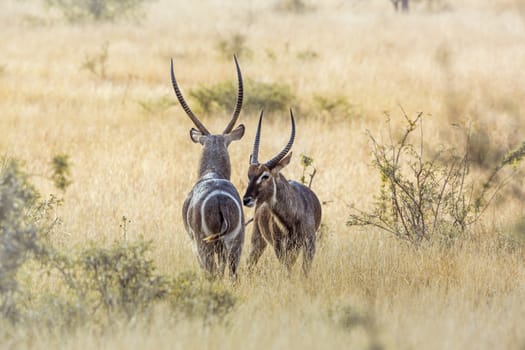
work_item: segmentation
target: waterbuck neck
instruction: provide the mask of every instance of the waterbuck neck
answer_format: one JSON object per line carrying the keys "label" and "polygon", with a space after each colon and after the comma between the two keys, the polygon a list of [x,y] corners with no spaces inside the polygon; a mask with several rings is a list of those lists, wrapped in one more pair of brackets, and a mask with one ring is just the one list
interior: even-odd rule
{"label": "waterbuck neck", "polygon": [[288,206],[288,202],[293,199],[291,198],[294,194],[287,179],[283,175],[279,173],[272,180],[272,193],[271,197],[267,200],[269,205],[274,209],[279,209],[282,207],[286,208]]}
{"label": "waterbuck neck", "polygon": [[289,186],[289,181],[287,180],[285,176],[278,172],[277,176],[275,176],[274,180],[276,184],[276,193],[273,195],[276,197],[277,201],[284,199],[288,195],[290,184]]}
{"label": "waterbuck neck", "polygon": [[217,139],[209,140],[205,143],[199,167],[199,179],[207,174],[212,173],[218,174],[218,178],[230,180],[231,174],[231,166],[227,147],[223,140]]}

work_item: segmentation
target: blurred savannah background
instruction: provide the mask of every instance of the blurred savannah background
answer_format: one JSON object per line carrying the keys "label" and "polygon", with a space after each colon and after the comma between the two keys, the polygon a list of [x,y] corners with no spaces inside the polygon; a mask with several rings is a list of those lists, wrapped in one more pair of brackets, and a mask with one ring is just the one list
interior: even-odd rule
{"label": "blurred savannah background", "polygon": [[[2,155],[0,283],[0,348],[313,349],[524,349],[525,283],[525,195],[521,159],[525,137],[525,2],[521,0],[411,0],[409,11],[397,10],[390,0],[265,1],[73,0],[2,0],[0,7],[0,151]],[[239,121],[247,126],[245,138],[231,145],[232,181],[242,194],[247,184],[247,168],[259,110],[266,109],[260,158],[267,159],[281,150],[289,136],[289,107],[293,108],[298,129],[291,164],[282,171],[287,178],[307,181],[315,167],[312,187],[323,203],[323,218],[312,273],[304,279],[298,265],[290,278],[280,267],[271,249],[267,249],[253,275],[244,270],[252,228],[248,226],[238,286],[231,286],[227,281],[207,282],[202,276],[181,219],[181,204],[196,179],[201,148],[188,138],[192,124],[176,101],[169,78],[169,60],[173,58],[175,75],[192,109],[213,132],[225,128],[235,100],[234,52],[238,56],[245,82],[245,104]],[[392,169],[404,173],[405,202],[394,204]],[[399,223],[400,214],[412,222],[427,218],[437,230],[405,230]],[[405,163],[393,163],[390,153],[401,149]],[[419,198],[411,208],[409,193]],[[381,219],[391,231],[379,228]]]}

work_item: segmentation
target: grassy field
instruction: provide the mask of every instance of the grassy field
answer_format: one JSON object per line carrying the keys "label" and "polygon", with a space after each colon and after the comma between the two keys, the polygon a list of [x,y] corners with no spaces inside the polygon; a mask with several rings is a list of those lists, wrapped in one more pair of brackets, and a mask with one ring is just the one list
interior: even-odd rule
{"label": "grassy field", "polygon": [[[395,136],[403,132],[401,106],[410,117],[424,112],[424,140],[429,150],[443,145],[461,147],[466,143],[460,126],[470,126],[479,159],[472,171],[483,178],[496,159],[525,141],[525,13],[519,1],[456,1],[448,11],[431,11],[415,4],[409,16],[395,14],[389,1],[325,1],[302,12],[277,10],[273,1],[155,1],[144,8],[145,18],[139,23],[129,22],[68,24],[36,0],[3,0],[0,5],[0,153],[25,161],[29,174],[45,173],[54,154],[68,154],[72,162],[72,181],[59,212],[62,222],[51,237],[55,245],[67,250],[86,245],[88,241],[109,242],[122,237],[121,217],[129,218],[125,236],[132,241],[142,237],[153,241],[153,258],[160,272],[171,276],[190,269],[200,273],[181,219],[181,204],[196,179],[200,148],[187,137],[192,124],[176,102],[169,79],[169,60],[172,56],[178,81],[186,97],[191,89],[236,79],[229,45],[237,34],[244,38],[239,59],[245,80],[287,84],[295,97],[289,102],[296,112],[297,133],[292,164],[283,171],[288,178],[297,179],[302,175],[299,154],[311,155],[318,170],[313,186],[323,203],[323,234],[310,278],[302,278],[298,267],[289,279],[268,248],[251,277],[243,268],[250,237],[248,228],[239,286],[228,288],[240,300],[224,322],[205,326],[197,320],[173,318],[160,306],[151,321],[115,322],[109,332],[90,324],[71,334],[14,327],[0,342],[1,348],[214,349],[318,349],[322,348],[447,349],[525,349],[525,274],[523,176],[519,174],[466,236],[449,246],[439,245],[417,249],[374,228],[361,229],[345,226],[352,203],[365,209],[373,203],[381,179],[373,167],[366,129],[383,141],[389,139],[385,114],[390,115]],[[258,113],[242,112],[240,121],[248,127],[244,139],[231,145],[232,181],[242,194],[247,184],[246,173]],[[266,159],[278,152],[289,136],[287,110],[268,113],[259,158]],[[222,131],[230,116],[225,112],[204,113],[193,99],[187,99],[211,131]],[[103,53],[106,46],[105,72],[83,68],[86,61]],[[46,179],[36,176],[33,180],[44,195],[56,191]],[[333,109],[319,107],[319,97],[338,102]]]}

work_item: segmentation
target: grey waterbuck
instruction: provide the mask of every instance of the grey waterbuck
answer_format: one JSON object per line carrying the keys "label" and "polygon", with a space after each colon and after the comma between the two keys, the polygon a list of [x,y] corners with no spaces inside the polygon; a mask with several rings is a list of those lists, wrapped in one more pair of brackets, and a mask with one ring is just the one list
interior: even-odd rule
{"label": "grey waterbuck", "polygon": [[272,245],[278,259],[290,271],[302,249],[303,255],[303,263],[302,267],[305,274],[309,272],[315,253],[316,233],[321,221],[321,204],[314,192],[306,186],[295,181],[288,181],[280,172],[290,161],[292,153],[289,153],[295,138],[295,123],[293,114],[290,109],[290,114],[292,126],[289,142],[281,152],[266,163],[260,164],[258,160],[258,154],[263,111],[260,115],[248,172],[249,183],[243,198],[244,205],[251,207],[255,206],[253,234],[251,240],[251,249],[248,259],[248,268],[251,269],[257,262],[268,243]]}
{"label": "grey waterbuck", "polygon": [[238,90],[236,106],[231,119],[222,134],[211,134],[193,113],[184,99],[176,81],[173,69],[173,60],[171,60],[171,80],[176,95],[182,107],[197,128],[190,129],[190,137],[193,142],[199,143],[204,147],[200,161],[197,181],[187,196],[183,204],[182,212],[185,228],[191,239],[200,265],[210,277],[223,276],[226,262],[228,262],[230,279],[235,280],[237,276],[237,269],[244,241],[244,217],[240,197],[236,189],[230,181],[231,167],[228,151],[228,147],[231,142],[241,139],[245,131],[244,124],[233,129],[241,111],[243,99],[243,82],[240,67],[234,55],[238,81]]}

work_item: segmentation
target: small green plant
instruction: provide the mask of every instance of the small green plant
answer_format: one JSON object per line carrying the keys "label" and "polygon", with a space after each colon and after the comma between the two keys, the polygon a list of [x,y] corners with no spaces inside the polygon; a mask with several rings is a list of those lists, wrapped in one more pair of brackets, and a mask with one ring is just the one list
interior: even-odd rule
{"label": "small green plant", "polygon": [[99,52],[95,54],[91,55],[86,55],[84,60],[81,65],[81,69],[84,69],[88,71],[98,78],[104,79],[106,78],[108,54],[109,43],[105,42],[102,46]]}
{"label": "small green plant", "polygon": [[287,109],[294,98],[294,96],[289,86],[281,83],[266,83],[249,80],[247,84],[247,92],[248,96],[245,103],[245,108],[250,111],[255,112],[259,111],[263,109],[268,112],[273,111],[283,111]]}
{"label": "small green plant", "polygon": [[[300,162],[303,169],[302,175],[300,180],[302,184],[307,184],[310,189],[313,179],[316,174],[317,170],[313,165],[314,159],[306,155],[302,154],[300,156]],[[307,174],[307,170],[308,172],[311,168],[311,172]],[[307,181],[307,177],[308,175],[309,179]]]}
{"label": "small green plant", "polygon": [[297,13],[303,13],[309,11],[310,11],[314,8],[312,6],[305,4],[307,3],[303,0],[279,0],[275,5],[275,9],[279,11]]}
{"label": "small green plant", "polygon": [[216,284],[204,281],[193,272],[185,272],[176,277],[173,282],[169,300],[171,305],[174,310],[189,318],[197,318],[202,319],[204,323],[208,323],[216,321],[222,321],[227,314],[231,312],[236,304],[237,299],[232,293]]}
{"label": "small green plant", "polygon": [[[380,193],[375,199],[374,208],[370,211],[362,211],[354,207],[347,224],[353,226],[373,226],[388,232],[417,246],[426,241],[431,242],[441,239],[453,239],[465,231],[467,227],[478,221],[495,196],[508,181],[510,177],[499,179],[498,175],[502,169],[508,165],[519,163],[525,154],[525,144],[507,155],[501,163],[482,184],[469,177],[470,160],[467,146],[463,154],[458,155],[452,150],[440,150],[427,159],[423,143],[422,113],[412,120],[405,114],[407,128],[399,141],[384,145],[378,142],[373,136],[369,134],[372,145],[373,165],[378,171],[381,177]],[[409,137],[419,126],[421,131],[419,148],[409,142]]]}
{"label": "small green plant", "polygon": [[45,27],[51,25],[52,21],[51,19],[39,15],[27,14],[22,17],[22,22],[25,26],[33,28],[38,28]]}
{"label": "small green plant", "polygon": [[303,50],[298,52],[297,54],[297,58],[302,61],[311,61],[317,59],[319,56],[317,52],[312,50],[306,49],[308,50]]}
{"label": "small green plant", "polygon": [[230,59],[234,53],[238,58],[248,58],[252,56],[252,51],[247,47],[246,42],[246,38],[243,34],[235,33],[230,38],[220,40],[217,45],[217,49],[222,57],[226,59]]}
{"label": "small green plant", "polygon": [[166,111],[171,107],[176,104],[173,98],[167,95],[163,95],[163,96],[156,98],[142,100],[138,101],[138,103],[144,112],[149,114],[156,115],[162,114]]}
{"label": "small green plant", "polygon": [[64,192],[67,188],[72,183],[71,176],[71,163],[69,157],[69,155],[65,154],[60,154],[55,156],[52,160],[52,173],[51,177],[53,181],[56,188]]}
{"label": "small green plant", "polygon": [[[285,111],[289,106],[294,97],[289,86],[284,84],[259,82],[252,80],[245,81],[245,99],[243,105],[244,110],[250,112],[257,112],[263,109],[266,111]],[[223,82],[210,87],[202,86],[192,89],[188,94],[197,101],[201,108],[206,113],[210,113],[218,109],[229,113],[233,108],[237,94],[237,87],[231,82]]]}
{"label": "small green plant", "polygon": [[121,224],[119,226],[121,230],[121,234],[123,242],[128,240],[128,235],[129,225],[131,224],[131,220],[127,217],[126,216],[122,216],[121,220]]}
{"label": "small green plant", "polygon": [[337,327],[346,332],[351,332],[358,328],[363,329],[368,338],[368,345],[367,349],[372,350],[379,350],[384,349],[380,341],[375,319],[373,316],[365,312],[356,310],[355,308],[348,305],[343,305],[336,307],[334,307],[328,310],[328,316],[332,323],[334,323]]}
{"label": "small green plant", "polygon": [[277,57],[277,56],[274,50],[270,48],[266,48],[265,50],[265,54],[268,59],[273,62],[275,62]]}
{"label": "small green plant", "polygon": [[345,118],[352,115],[352,105],[348,101],[347,97],[342,95],[330,96],[326,96],[317,94],[313,96],[313,100],[314,108],[320,112],[321,114],[325,114],[331,118],[334,119],[340,116]]}
{"label": "small green plant", "polygon": [[133,243],[116,241],[108,248],[93,246],[83,251],[80,255],[77,263],[81,272],[77,287],[83,289],[83,295],[90,293],[94,299],[91,303],[95,311],[100,305],[110,315],[114,313],[118,314],[122,313],[128,319],[148,309],[152,303],[165,297],[169,291],[169,280],[161,275],[156,274],[153,262],[147,255],[151,242],[141,241]]}
{"label": "small green plant", "polygon": [[210,113],[215,109],[220,108],[226,111],[233,106],[235,102],[234,99],[236,95],[235,88],[231,82],[223,82],[225,83],[220,83],[213,86],[207,86],[201,85],[189,91],[189,96],[196,100],[203,112]]}
{"label": "small green plant", "polygon": [[74,23],[85,21],[115,21],[121,19],[132,19],[136,20],[143,16],[142,9],[143,5],[152,0],[45,0],[46,4],[53,8],[57,8],[69,22]]}

